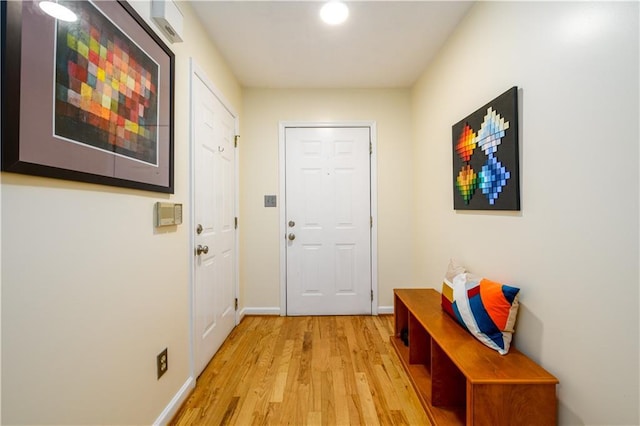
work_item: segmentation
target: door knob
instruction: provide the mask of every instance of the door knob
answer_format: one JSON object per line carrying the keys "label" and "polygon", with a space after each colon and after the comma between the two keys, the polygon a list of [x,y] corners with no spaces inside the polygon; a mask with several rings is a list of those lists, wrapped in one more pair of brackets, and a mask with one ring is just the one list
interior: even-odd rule
{"label": "door knob", "polygon": [[196,231],[198,235],[202,233],[203,231],[203,226],[200,224],[198,224],[196,230]]}
{"label": "door knob", "polygon": [[291,233],[288,235],[288,239],[291,241],[295,240],[296,237],[295,234]]}
{"label": "door knob", "polygon": [[289,228],[290,227],[294,227],[295,226],[295,222],[292,220],[291,219],[288,223]]}
{"label": "door knob", "polygon": [[202,253],[207,254],[209,250],[208,246],[206,246],[198,245],[196,249],[196,254],[199,255],[204,254]]}

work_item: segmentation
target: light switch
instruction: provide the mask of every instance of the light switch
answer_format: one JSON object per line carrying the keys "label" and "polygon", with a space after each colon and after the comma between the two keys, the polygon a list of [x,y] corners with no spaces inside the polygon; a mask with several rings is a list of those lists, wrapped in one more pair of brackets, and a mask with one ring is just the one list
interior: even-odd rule
{"label": "light switch", "polygon": [[265,195],[264,198],[264,206],[267,207],[276,207],[277,204],[276,195]]}

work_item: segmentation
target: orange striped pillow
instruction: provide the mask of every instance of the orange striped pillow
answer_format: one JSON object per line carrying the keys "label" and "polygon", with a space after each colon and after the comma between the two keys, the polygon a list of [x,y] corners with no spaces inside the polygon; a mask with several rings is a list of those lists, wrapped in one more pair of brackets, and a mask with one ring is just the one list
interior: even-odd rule
{"label": "orange striped pillow", "polygon": [[514,330],[519,303],[519,288],[501,284],[485,278],[477,278],[463,271],[452,278],[447,274],[443,282],[442,299],[442,306],[445,311],[456,320],[475,337],[489,347],[504,355],[508,352]]}

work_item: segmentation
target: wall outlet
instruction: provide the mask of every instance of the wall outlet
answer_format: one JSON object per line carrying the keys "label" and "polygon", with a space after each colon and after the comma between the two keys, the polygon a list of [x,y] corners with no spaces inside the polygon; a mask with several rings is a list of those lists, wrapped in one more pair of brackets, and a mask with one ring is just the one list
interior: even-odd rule
{"label": "wall outlet", "polygon": [[166,347],[161,353],[157,355],[157,379],[160,379],[164,373],[168,370],[168,350]]}

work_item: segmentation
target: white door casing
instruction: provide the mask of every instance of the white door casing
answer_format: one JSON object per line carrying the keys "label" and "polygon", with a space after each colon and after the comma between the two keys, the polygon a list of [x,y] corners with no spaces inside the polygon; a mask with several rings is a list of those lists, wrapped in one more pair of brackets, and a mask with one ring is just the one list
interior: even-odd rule
{"label": "white door casing", "polygon": [[233,114],[227,109],[201,70],[192,62],[191,86],[192,106],[192,146],[193,186],[192,193],[193,219],[192,223],[193,261],[192,297],[193,359],[194,378],[199,375],[237,323],[235,307],[237,278],[237,242],[235,226],[236,196],[236,154],[234,146],[234,139],[236,132],[236,121]]}
{"label": "white door casing", "polygon": [[372,299],[371,164],[370,157],[371,127],[322,127],[285,127],[284,132],[285,174],[285,209],[286,303],[286,314],[291,315],[358,314],[372,314]]}

